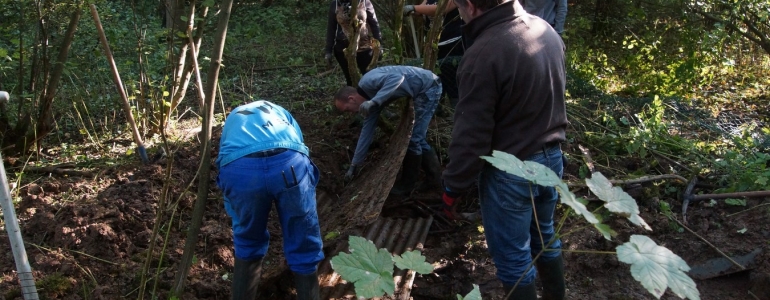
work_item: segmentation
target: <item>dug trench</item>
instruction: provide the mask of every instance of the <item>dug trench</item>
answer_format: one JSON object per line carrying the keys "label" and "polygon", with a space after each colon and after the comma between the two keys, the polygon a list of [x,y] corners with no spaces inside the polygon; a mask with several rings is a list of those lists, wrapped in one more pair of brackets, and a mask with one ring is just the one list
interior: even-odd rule
{"label": "dug trench", "polygon": [[[155,290],[158,299],[165,299],[179,267],[195,196],[196,173],[200,160],[197,147],[189,144],[152,165],[89,163],[89,175],[33,174],[26,168],[27,175],[14,193],[19,199],[17,213],[41,299],[136,299],[142,273],[147,278],[147,291]],[[502,290],[487,250],[480,221],[443,223],[436,214],[426,213],[425,207],[434,208],[439,204],[440,190],[415,194],[408,198],[387,198],[387,191],[398,173],[399,151],[389,151],[398,143],[386,136],[378,138],[367,159],[371,163],[358,178],[366,178],[345,186],[341,179],[360,129],[350,125],[350,118],[340,121],[318,118],[308,113],[298,116],[315,162],[323,173],[318,195],[321,214],[328,214],[323,230],[326,256],[331,257],[345,248],[346,235],[373,235],[373,242],[419,248],[435,269],[429,274],[411,276],[405,273],[403,282],[411,282],[411,290],[402,289],[393,297],[408,296],[414,299],[456,299],[455,295],[466,295],[475,285],[479,286],[484,299],[503,299]],[[746,270],[728,269],[709,278],[695,279],[702,299],[770,299],[767,289],[770,266],[770,224],[766,198],[746,199],[746,206],[727,205],[724,201],[701,201],[689,203],[687,224],[680,225],[669,218],[682,212],[682,200],[665,194],[656,182],[647,182],[634,187],[624,186],[639,203],[640,215],[653,229],[647,231],[632,225],[623,218],[610,216],[605,220],[618,234],[609,241],[564,206],[559,206],[556,219],[567,218],[561,228],[565,260],[568,299],[656,299],[631,276],[630,266],[607,254],[636,234],[643,234],[680,256],[694,269],[725,256],[736,258],[761,250],[745,265]],[[224,211],[221,196],[214,184],[216,173],[211,172],[209,196],[194,259],[182,299],[229,299],[233,259],[230,220]],[[275,222],[270,224],[271,246],[263,279],[261,299],[294,299],[293,283],[280,253],[280,230]],[[21,299],[12,255],[0,255],[0,299]],[[472,190],[465,197],[459,211],[469,213],[478,212],[478,199]],[[569,162],[564,179],[570,182],[579,181],[579,163]],[[338,287],[321,289],[327,295],[342,291],[340,298],[354,298],[350,289]],[[9,173],[22,172],[24,164],[12,158],[5,162]],[[567,143],[562,148],[569,154],[581,153],[576,145]],[[161,235],[153,237],[152,228],[157,221],[163,223]],[[42,155],[53,157],[63,153],[53,148],[43,150]],[[573,192],[592,200],[586,188],[576,187]],[[11,253],[10,244],[0,242],[0,253]],[[167,189],[167,206],[162,206],[159,197]],[[668,290],[660,299],[680,299]],[[402,233],[390,241],[389,235],[374,235],[394,232]],[[0,241],[8,241],[5,230],[0,233]],[[342,281],[321,276],[321,282]],[[154,253],[148,253],[149,243],[155,243]],[[438,149],[444,149],[446,144],[437,139]],[[142,271],[148,257],[151,269]],[[212,156],[216,155],[217,131]],[[99,155],[98,148],[88,155]],[[336,238],[327,235],[338,231]]]}

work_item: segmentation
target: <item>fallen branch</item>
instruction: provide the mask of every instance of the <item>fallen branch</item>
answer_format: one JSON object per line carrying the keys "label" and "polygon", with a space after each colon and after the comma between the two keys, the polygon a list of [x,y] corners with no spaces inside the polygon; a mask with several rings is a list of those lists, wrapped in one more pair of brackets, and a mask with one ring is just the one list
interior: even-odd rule
{"label": "fallen branch", "polygon": [[760,207],[766,206],[770,206],[770,203],[766,203],[758,205],[757,205],[753,207],[740,211],[735,213],[726,215],[726,217],[731,217],[731,216],[746,212],[752,210],[753,210]]}
{"label": "fallen branch", "polygon": [[[615,179],[609,181],[614,185],[621,185],[642,183],[646,182],[662,180],[669,179],[675,179],[684,182],[688,182],[685,178],[681,176],[673,174],[666,174],[662,175],[656,175],[644,176],[636,178],[631,179],[619,180]],[[583,182],[568,182],[568,187],[584,187],[587,185]]]}
{"label": "fallen branch", "polygon": [[37,173],[52,174],[62,176],[70,176],[89,177],[93,177],[93,173],[86,171],[80,171],[62,168],[56,167],[26,167],[25,170],[27,172]]}

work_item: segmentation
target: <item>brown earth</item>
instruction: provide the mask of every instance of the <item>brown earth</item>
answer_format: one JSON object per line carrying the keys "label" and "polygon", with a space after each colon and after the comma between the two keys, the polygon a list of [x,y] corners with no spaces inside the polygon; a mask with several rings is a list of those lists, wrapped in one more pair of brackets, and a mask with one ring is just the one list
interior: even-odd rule
{"label": "brown earth", "polygon": [[[97,159],[104,153],[94,147],[77,154],[89,156],[90,160],[73,168],[84,173],[69,173],[24,169],[25,164],[16,158],[6,158],[6,167],[12,180],[21,182],[13,193],[27,252],[42,299],[124,299],[137,298],[140,279],[150,243],[156,243],[149,267],[147,291],[157,290],[157,299],[166,299],[181,258],[197,189],[195,174],[199,162],[198,143],[182,144],[173,154],[147,166],[137,164],[135,158],[114,160]],[[607,222],[619,235],[609,242],[563,206],[558,211],[559,217],[568,215],[562,229],[564,243],[568,299],[655,299],[631,275],[629,265],[619,262],[614,255],[589,253],[593,251],[612,251],[634,234],[646,235],[683,258],[691,267],[722,256],[715,248],[730,256],[744,255],[756,249],[762,250],[748,270],[697,282],[702,299],[770,299],[768,275],[770,268],[770,210],[765,199],[749,199],[746,206],[731,206],[722,201],[692,203],[687,211],[690,232],[667,217],[661,203],[669,203],[673,216],[681,220],[681,193],[685,183],[657,181],[624,188],[638,200],[642,217],[654,230],[648,233],[621,218],[611,217]],[[413,299],[455,299],[456,294],[466,295],[474,284],[479,285],[485,299],[501,299],[503,295],[478,222],[461,222],[449,232],[434,229],[424,246],[427,259],[436,266],[434,273],[417,277],[412,294]],[[292,111],[302,127],[314,160],[322,172],[320,188],[333,197],[343,193],[342,176],[352,155],[360,124],[356,117],[333,114],[325,102],[280,103]],[[221,196],[215,186],[212,172],[210,194],[193,264],[182,299],[229,299],[233,259],[230,221],[223,208]],[[0,281],[0,300],[22,299],[6,231],[2,230],[0,236]],[[290,278],[284,274],[263,292],[263,299],[292,299]],[[443,150],[447,143],[448,118],[437,117],[431,129],[431,141]],[[33,159],[43,163],[71,155],[59,148],[48,148]],[[381,136],[372,147],[368,161],[384,155],[388,137]],[[465,212],[478,211],[477,198],[470,193],[460,209]],[[575,182],[579,167],[572,161],[567,170],[567,179]],[[419,196],[437,203],[441,191],[433,191]],[[160,221],[161,235],[153,238],[153,226]],[[568,153],[578,154],[576,145],[564,145]],[[386,202],[384,215],[398,215],[403,211],[390,211]],[[663,188],[679,187],[679,193],[664,193]],[[661,299],[678,299],[669,290]],[[575,192],[589,198],[585,189],[576,188]],[[273,225],[270,233],[275,237],[281,232]],[[162,200],[166,187],[168,196]],[[751,288],[756,298],[748,293]]]}

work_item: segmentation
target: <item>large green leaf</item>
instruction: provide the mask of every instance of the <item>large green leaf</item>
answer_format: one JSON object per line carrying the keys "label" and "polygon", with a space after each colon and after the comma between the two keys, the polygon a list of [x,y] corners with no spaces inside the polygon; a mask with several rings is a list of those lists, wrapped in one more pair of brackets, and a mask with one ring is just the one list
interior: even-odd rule
{"label": "large green leaf", "polygon": [[474,289],[470,292],[464,297],[460,295],[456,295],[458,300],[482,300],[481,294],[480,293],[479,286],[475,284],[473,284]]}
{"label": "large green leaf", "polygon": [[560,179],[558,175],[549,168],[539,163],[526,161],[526,162],[520,160],[513,155],[503,152],[494,150],[492,156],[482,156],[481,158],[487,161],[499,169],[506,172],[523,178],[539,185],[553,187],[560,193],[562,202],[570,207],[585,218],[589,223],[594,224],[600,223],[591,212],[587,210],[586,206],[578,201],[574,194],[570,192],[568,186]]}
{"label": "large green leaf", "polygon": [[600,223],[596,216],[586,208],[585,204],[581,203],[569,189],[566,183],[561,182],[555,187],[560,196],[561,202],[569,206],[576,212],[584,217],[588,222],[592,224],[596,224]]}
{"label": "large green leaf", "polygon": [[481,156],[481,158],[489,162],[494,166],[503,171],[521,177],[538,185],[553,187],[562,182],[558,175],[549,168],[539,163],[527,161],[522,161],[513,155],[503,152],[495,150],[491,156]]}
{"label": "large green leaf", "polygon": [[691,269],[685,261],[665,247],[658,246],[656,243],[646,236],[640,235],[632,235],[630,241],[616,248],[617,255],[619,260],[625,263],[631,264],[631,275],[638,281],[652,294],[659,299],[668,287],[671,291],[681,298],[686,298],[694,300],[700,299],[699,294],[695,282],[685,273]]}
{"label": "large green leaf", "polygon": [[413,251],[409,251],[404,253],[400,256],[394,256],[393,259],[395,262],[397,267],[403,270],[408,269],[414,270],[418,273],[423,274],[428,274],[433,272],[433,267],[431,264],[427,263],[425,258],[419,251],[415,250]]}
{"label": "large green leaf", "polygon": [[361,237],[353,236],[349,236],[349,248],[350,254],[346,253],[341,253],[333,258],[331,261],[333,269],[342,276],[343,279],[354,283],[356,293],[359,297],[370,298],[379,297],[385,294],[393,295],[395,288],[395,284],[393,278],[393,262],[391,254],[385,249],[377,249],[373,243]]}
{"label": "large green leaf", "polygon": [[633,198],[619,187],[613,187],[611,182],[599,172],[595,172],[590,179],[586,179],[586,183],[589,188],[597,197],[605,202],[604,207],[606,207],[609,211],[620,214],[628,218],[631,222],[648,230],[651,230],[650,226],[639,216],[640,211],[636,202]]}

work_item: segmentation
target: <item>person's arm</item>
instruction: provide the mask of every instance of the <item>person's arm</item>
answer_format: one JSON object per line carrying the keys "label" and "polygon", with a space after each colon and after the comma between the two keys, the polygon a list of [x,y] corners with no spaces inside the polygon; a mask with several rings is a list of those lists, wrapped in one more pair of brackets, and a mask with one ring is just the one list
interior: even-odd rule
{"label": "person's arm", "polygon": [[330,5],[327,21],[326,40],[326,44],[324,50],[326,54],[331,54],[333,51],[333,47],[336,36],[336,32],[338,24],[336,17],[336,0],[331,0]]}
{"label": "person's arm", "polygon": [[561,35],[563,33],[566,19],[567,11],[568,10],[567,5],[567,0],[557,0],[555,10],[556,10],[556,14],[554,28],[557,33]]}
{"label": "person's arm", "polygon": [[[427,5],[423,3],[424,4],[418,5],[414,5],[414,7],[415,13],[423,15],[431,16],[435,16],[435,14],[437,10],[437,5]],[[451,11],[456,8],[456,6],[453,0],[448,0],[449,2],[446,6],[444,13],[445,14],[450,11]]]}
{"label": "person's arm", "polygon": [[362,165],[368,152],[368,148],[369,148],[374,138],[375,130],[380,113],[380,107],[374,107],[371,112],[365,119],[356,147],[354,155],[351,165],[358,166]]}
{"label": "person's arm", "polygon": [[370,0],[365,0],[365,7],[367,16],[366,22],[369,26],[372,32],[372,36],[379,41],[382,42],[381,32],[374,8]]}
{"label": "person's arm", "polygon": [[390,73],[392,74],[386,74],[381,77],[376,79],[381,83],[379,89],[371,84],[375,82],[369,81],[359,82],[359,86],[365,90],[377,90],[376,94],[371,98],[371,101],[376,102],[381,108],[385,103],[386,101],[390,99],[403,82],[404,82],[405,78],[402,74],[396,74]]}
{"label": "person's arm", "polygon": [[491,144],[495,123],[494,114],[497,100],[500,96],[497,92],[496,82],[489,80],[490,75],[478,75],[484,73],[488,73],[492,68],[488,65],[478,63],[469,70],[459,70],[457,76],[460,93],[460,100],[456,108],[454,118],[454,127],[452,131],[452,138],[448,150],[450,159],[442,177],[446,188],[455,193],[461,193],[471,187],[484,164],[480,156],[491,154]]}

